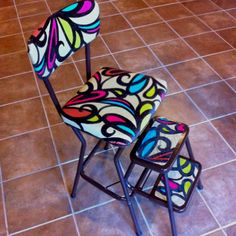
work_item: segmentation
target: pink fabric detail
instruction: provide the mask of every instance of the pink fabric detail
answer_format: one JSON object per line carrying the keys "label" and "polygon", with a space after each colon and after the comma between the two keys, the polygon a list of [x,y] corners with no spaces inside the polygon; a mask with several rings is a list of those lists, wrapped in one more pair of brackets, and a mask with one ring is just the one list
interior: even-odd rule
{"label": "pink fabric detail", "polygon": [[[53,51],[52,49],[54,45],[53,44],[53,40],[56,46],[58,40],[57,38],[56,23],[55,19],[52,19],[52,30],[50,34],[49,50],[48,57],[48,67],[49,69],[53,68],[56,57],[56,55]],[[51,61],[51,55],[53,52],[53,57]]]}
{"label": "pink fabric detail", "polygon": [[85,12],[91,9],[92,5],[93,4],[89,1],[84,1],[84,3],[82,7],[77,13],[79,13],[80,14]]}
{"label": "pink fabric detail", "polygon": [[169,181],[169,185],[171,189],[176,190],[174,189],[178,189],[178,184],[175,183],[171,181]]}
{"label": "pink fabric detail", "polygon": [[88,33],[93,33],[99,30],[100,26],[92,30],[87,30]]}
{"label": "pink fabric detail", "polygon": [[110,122],[121,122],[125,123],[125,120],[119,117],[112,115],[110,115],[106,117],[106,121],[107,120]]}

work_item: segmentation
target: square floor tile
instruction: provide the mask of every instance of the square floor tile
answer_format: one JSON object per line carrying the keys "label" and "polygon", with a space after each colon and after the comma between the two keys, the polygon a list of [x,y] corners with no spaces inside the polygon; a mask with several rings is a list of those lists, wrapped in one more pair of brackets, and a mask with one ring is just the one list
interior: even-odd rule
{"label": "square floor tile", "polygon": [[118,13],[117,9],[112,5],[113,4],[109,2],[105,2],[100,4],[99,3],[100,12],[100,16],[102,17],[116,14]]}
{"label": "square floor tile", "polygon": [[9,7],[4,7],[0,8],[0,21],[5,21],[13,19],[16,19],[17,18],[16,11],[14,6],[7,6]]}
{"label": "square floor tile", "polygon": [[236,92],[236,78],[228,80],[227,81]]}
{"label": "square floor tile", "polygon": [[210,236],[224,236],[225,235],[222,230],[219,230],[213,233],[207,234]]}
{"label": "square floor tile", "polygon": [[193,60],[174,65],[170,66],[168,66],[168,69],[171,73],[184,89],[189,89],[189,88],[197,86],[216,81],[220,79],[212,69],[205,63],[200,59],[196,59],[198,60]]}
{"label": "square floor tile", "polygon": [[117,31],[124,30],[129,28],[129,25],[123,16],[119,15],[113,15],[115,16],[110,16],[101,18],[101,23],[102,25],[101,30],[101,34],[114,32]]}
{"label": "square floor tile", "polygon": [[171,3],[175,3],[178,1],[176,0],[149,0],[148,3],[150,6],[156,6],[163,5]]}
{"label": "square floor tile", "polygon": [[5,0],[0,2],[0,7],[5,7],[14,5],[13,0]]}
{"label": "square floor tile", "polygon": [[145,70],[158,67],[160,65],[159,63],[149,50],[150,49],[144,48],[139,48],[141,49],[136,49],[125,52],[118,53],[114,54],[114,55],[122,69],[124,69],[128,71],[131,71],[136,72]]}
{"label": "square floor tile", "polygon": [[7,103],[14,102],[18,100],[25,99],[33,97],[38,96],[38,92],[35,81],[33,73],[29,72],[22,75],[13,76],[6,78],[0,80],[0,92],[1,90],[0,97],[0,105],[6,104]]}
{"label": "square floor tile", "polygon": [[17,34],[22,32],[21,31],[19,23],[17,19],[11,19],[13,20],[9,20],[7,21],[1,22],[0,27],[0,37],[9,35],[13,34]]}
{"label": "square floor tile", "polygon": [[76,2],[73,0],[47,0],[47,2],[52,12],[55,12],[61,9],[70,4]]}
{"label": "square floor tile", "polygon": [[236,34],[236,28],[229,28],[231,29],[227,29],[216,32],[230,44],[235,48],[236,46],[236,38],[235,40]]}
{"label": "square floor tile", "polygon": [[204,184],[204,189],[202,192],[202,194],[213,213],[218,220],[221,225],[225,225],[236,221],[236,214],[234,206],[235,203],[236,193],[234,190],[236,186],[235,180],[236,176],[235,170],[236,166],[236,161],[233,162],[228,164],[222,165],[213,169],[209,169],[202,174],[202,180]]}
{"label": "square floor tile", "polygon": [[[190,140],[194,155],[195,159],[201,163],[202,164],[202,168],[204,169],[235,159],[236,157],[235,155],[212,126],[208,123],[203,123],[205,124],[201,124],[191,127],[190,128]],[[187,156],[188,156],[186,149],[184,146],[184,150],[180,152],[182,153]]]}
{"label": "square floor tile", "polygon": [[26,52],[22,52],[13,54],[5,55],[4,55],[0,57],[0,76],[3,77],[13,75],[19,73],[31,71],[31,67],[30,64],[29,59]]}
{"label": "square floor tile", "polygon": [[7,235],[6,230],[5,220],[4,215],[3,203],[2,194],[2,184],[0,184],[0,235],[4,236]]}
{"label": "square floor tile", "polygon": [[[204,203],[195,190],[193,196],[188,207],[185,212],[181,213],[175,213],[176,225],[178,235],[185,236],[194,236],[203,234],[211,230],[213,230],[218,226]],[[146,218],[152,233],[154,235],[168,236],[171,235],[170,222],[169,223],[168,209],[164,207],[159,206],[156,202],[150,201],[143,197],[139,197],[139,201],[144,214]]]}
{"label": "square floor tile", "polygon": [[143,42],[135,32],[134,30],[128,30],[126,31],[120,32],[116,32],[112,34],[106,35],[103,36],[104,39],[111,51],[111,52],[115,52],[125,50],[134,48],[144,46],[144,44]]}
{"label": "square floor tile", "polygon": [[182,4],[178,3],[174,4],[172,4],[164,6],[161,6],[153,9],[165,20],[168,20],[182,18],[187,17],[192,15]]}
{"label": "square floor tile", "polygon": [[140,10],[133,12],[123,14],[125,15],[125,16],[132,25],[134,27],[150,24],[161,22],[161,19],[153,10],[149,9],[143,9],[145,10]]}
{"label": "square floor tile", "polygon": [[233,0],[211,0],[220,7],[225,8],[223,9],[235,8],[236,6],[236,2]]}
{"label": "square floor tile", "polygon": [[[136,235],[132,220],[127,206],[125,202],[115,201],[110,203],[81,213],[76,215],[78,227],[79,227],[81,235],[91,236],[95,235],[100,236],[121,236],[125,235],[134,236]],[[151,236],[150,235],[139,210],[135,203],[134,204],[140,226],[142,230],[143,235]]]}
{"label": "square floor tile", "polygon": [[64,185],[62,179],[60,172],[58,168],[55,168],[50,170],[45,171],[25,177],[20,178],[12,181],[6,182],[4,185],[4,190],[6,203],[9,232],[12,233],[35,225],[40,224],[71,213],[66,190]]}
{"label": "square floor tile", "polygon": [[228,116],[212,121],[213,125],[217,128],[222,135],[235,151],[236,151],[236,136],[235,132],[236,124],[236,114]]}
{"label": "square floor tile", "polygon": [[220,8],[209,0],[194,0],[196,1],[185,2],[182,4],[194,13],[197,14],[201,14],[210,12],[220,10]]}
{"label": "square floor tile", "polygon": [[76,230],[75,228],[74,221],[72,217],[69,217],[64,219],[56,221],[52,223],[46,224],[44,225],[16,235],[21,236],[33,236],[52,235],[63,236],[67,235],[72,236],[77,236]]}
{"label": "square floor tile", "polygon": [[55,151],[53,145],[50,134],[47,128],[42,130],[22,135],[9,139],[0,142],[0,154],[1,158],[0,161],[2,169],[3,180],[7,180],[13,178],[32,173],[32,172],[36,171],[53,166],[57,164]]}
{"label": "square floor tile", "polygon": [[43,109],[40,99],[33,99],[28,101],[20,102],[15,104],[4,106],[0,108],[1,113],[0,124],[1,122],[0,131],[0,138],[5,138],[9,136],[36,129],[44,127],[47,125],[44,112]]}
{"label": "square floor tile", "polygon": [[170,94],[181,90],[179,86],[178,85],[164,69],[154,69],[156,70],[147,71],[149,72],[144,72],[144,74],[147,74],[154,77],[154,78],[159,79],[165,80],[167,83],[168,90],[168,94]]}
{"label": "square floor tile", "polygon": [[222,39],[217,35],[215,33],[211,32],[212,33],[207,33],[199,35],[189,37],[185,38],[186,42],[202,56],[205,55],[219,52],[231,49],[231,47]]}
{"label": "square floor tile", "polygon": [[231,9],[229,10],[226,11],[235,18],[236,18],[236,9]]}
{"label": "square floor tile", "polygon": [[236,26],[236,20],[228,14],[223,11],[219,11],[221,12],[216,12],[200,16],[199,17],[210,27],[214,30],[220,29],[223,28],[231,27]]}
{"label": "square floor tile", "polygon": [[205,120],[201,113],[196,109],[194,105],[184,93],[178,93],[180,94],[171,95],[166,97],[161,104],[156,114],[159,116],[163,116],[169,118],[179,121],[181,121],[189,125],[192,124],[198,123]]}
{"label": "square floor tile", "polygon": [[235,224],[231,226],[226,228],[225,231],[227,234],[227,236],[234,236],[236,231],[236,224]]}
{"label": "square floor tile", "polygon": [[208,118],[212,118],[230,113],[235,111],[236,109],[236,97],[234,91],[230,88],[223,82],[219,82],[211,85],[209,85],[189,91],[188,92],[188,93],[198,106],[204,113]]}
{"label": "square floor tile", "polygon": [[213,68],[217,73],[225,79],[236,76],[236,53],[233,49],[232,51],[220,53],[218,54],[206,57],[205,59]]}
{"label": "square floor tile", "polygon": [[151,46],[151,48],[161,61],[165,64],[170,64],[186,60],[191,59],[197,56],[189,46],[180,39],[175,39],[177,40],[174,40],[166,42]]}
{"label": "square floor tile", "polygon": [[188,18],[176,20],[168,22],[175,31],[182,36],[186,36],[203,33],[204,32],[209,31],[211,30],[207,27],[199,20],[195,17],[188,17]]}
{"label": "square floor tile", "polygon": [[142,0],[129,1],[125,0],[118,0],[120,1],[115,1],[114,3],[121,12],[131,11],[138,10],[143,8],[147,8],[148,7],[146,3]]}
{"label": "square floor tile", "polygon": [[170,28],[167,24],[163,23],[159,23],[154,25],[141,27],[137,29],[137,31],[147,44],[151,44],[165,41],[177,38],[178,37]]}
{"label": "square floor tile", "polygon": [[17,8],[19,16],[20,17],[33,15],[41,13],[48,13],[49,15],[49,10],[45,2],[46,1],[40,1],[36,2],[28,3],[22,5],[18,5]]}

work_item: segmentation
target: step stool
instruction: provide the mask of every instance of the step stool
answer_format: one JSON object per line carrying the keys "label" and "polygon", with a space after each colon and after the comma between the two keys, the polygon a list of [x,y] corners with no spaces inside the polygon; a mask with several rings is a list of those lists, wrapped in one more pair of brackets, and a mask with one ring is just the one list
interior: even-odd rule
{"label": "step stool", "polygon": [[[127,180],[136,164],[145,167],[139,178],[135,186],[133,186],[133,193],[138,193],[150,199],[154,200],[168,208],[172,232],[173,236],[177,235],[174,216],[174,211],[180,212],[184,211],[188,204],[195,187],[196,186],[201,190],[203,187],[200,180],[201,166],[199,162],[195,161],[188,136],[189,130],[188,126],[183,123],[172,121],[162,117],[155,117],[151,123],[146,129],[144,133],[140,136],[130,154],[131,159],[131,163],[126,173],[126,180]],[[152,171],[158,172],[158,176],[153,186],[147,188],[145,184],[149,178]],[[180,150],[185,143],[189,156],[189,158],[179,155]],[[147,192],[148,189],[152,191]]]}

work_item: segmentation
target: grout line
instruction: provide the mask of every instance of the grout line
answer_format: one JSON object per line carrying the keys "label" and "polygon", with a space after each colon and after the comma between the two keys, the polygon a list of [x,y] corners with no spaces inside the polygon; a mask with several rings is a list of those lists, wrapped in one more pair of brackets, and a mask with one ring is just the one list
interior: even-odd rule
{"label": "grout line", "polygon": [[220,228],[216,228],[216,229],[210,231],[206,233],[199,235],[202,236],[207,236],[212,234],[213,233],[219,232],[223,232]]}
{"label": "grout line", "polygon": [[13,105],[16,104],[23,102],[31,101],[32,100],[37,99],[40,97],[38,96],[32,96],[34,97],[30,97],[28,98],[22,99],[7,103],[1,104],[0,103],[0,108],[7,106]]}
{"label": "grout line", "polygon": [[[22,49],[17,51],[4,54],[0,54],[0,57],[9,56],[11,55],[20,53],[25,52],[25,49]],[[24,39],[24,38],[23,37],[23,39]]]}
{"label": "grout line", "polygon": [[9,234],[8,225],[7,213],[5,212],[7,212],[6,209],[6,205],[4,193],[3,179],[1,165],[0,166],[0,181],[1,189],[2,205],[3,209],[4,221],[6,229],[7,236]]}
{"label": "grout line", "polygon": [[230,163],[236,162],[236,157],[235,155],[234,159],[227,161],[223,163],[218,164],[214,166],[209,167],[202,170],[202,172],[206,172],[206,171],[214,169],[218,167],[226,165]]}

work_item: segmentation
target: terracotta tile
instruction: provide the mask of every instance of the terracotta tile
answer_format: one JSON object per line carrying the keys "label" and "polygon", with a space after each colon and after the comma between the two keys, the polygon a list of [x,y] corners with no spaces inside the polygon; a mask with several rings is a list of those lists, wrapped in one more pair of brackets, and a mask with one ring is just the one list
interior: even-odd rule
{"label": "terracotta tile", "polygon": [[117,60],[122,69],[135,72],[136,71],[142,71],[148,69],[155,68],[159,66],[159,64],[155,58],[150,51],[146,48],[139,48],[141,49],[136,49],[129,51],[115,54],[115,57]]}
{"label": "terracotta tile", "polygon": [[236,98],[235,94],[232,89],[230,89],[224,82],[220,82],[215,84],[209,85],[189,91],[188,93],[208,118],[212,118],[236,111]]}
{"label": "terracotta tile", "polygon": [[177,33],[184,37],[185,36],[197,34],[199,34],[211,30],[207,27],[200,21],[195,17],[190,17],[188,18],[182,19],[169,22],[168,22],[173,28]]}
{"label": "terracotta tile", "polygon": [[168,90],[168,94],[170,94],[181,90],[179,86],[177,84],[171,77],[164,69],[156,69],[154,70],[153,70],[146,72],[143,73],[153,76],[155,78],[165,80],[167,82]]}
{"label": "terracotta tile", "polygon": [[76,1],[72,0],[47,0],[47,2],[52,12],[55,12]]}
{"label": "terracotta tile", "polygon": [[185,39],[189,45],[193,47],[201,56],[209,54],[227,50],[231,48],[226,42],[214,33],[212,31],[211,33],[207,33],[195,36],[193,36],[186,38]]}
{"label": "terracotta tile", "polygon": [[147,8],[148,7],[146,3],[142,0],[130,1],[122,0],[118,0],[120,1],[115,1],[114,3],[121,12],[123,12],[137,10],[144,8]]}
{"label": "terracotta tile", "polygon": [[7,180],[13,178],[19,177],[45,168],[53,166],[57,164],[56,157],[52,141],[48,129],[38,131],[22,135],[9,139],[0,142],[0,152],[1,158],[0,162],[2,167],[3,180]]}
{"label": "terracotta tile", "polygon": [[[91,52],[91,57],[101,56],[104,55],[109,54],[109,52],[106,46],[100,36],[99,36],[90,44]],[[85,59],[85,49],[84,47],[79,50],[72,56],[75,61]]]}
{"label": "terracotta tile", "polygon": [[216,32],[222,37],[230,44],[235,48],[236,46],[236,39],[235,41],[236,33],[236,28],[232,28],[224,30],[223,30]]}
{"label": "terracotta tile", "polygon": [[165,64],[169,64],[181,61],[187,60],[198,56],[188,47],[188,45],[181,40],[179,39],[175,39],[177,40],[174,40],[151,46],[151,48],[161,61]]}
{"label": "terracotta tile", "polygon": [[163,5],[171,3],[175,3],[178,1],[176,0],[149,0],[148,3],[150,6],[156,6]]}
{"label": "terracotta tile", "polygon": [[35,2],[29,3],[17,6],[19,17],[28,16],[43,13],[48,13],[49,15],[49,11],[45,2],[46,1],[39,1]]}
{"label": "terracotta tile", "polygon": [[174,65],[168,67],[168,69],[184,89],[189,89],[189,88],[197,86],[216,81],[220,79],[212,70],[209,66],[200,59],[195,60],[189,61]]}
{"label": "terracotta tile", "polygon": [[31,2],[36,2],[39,0],[15,0],[16,5],[18,5]]}
{"label": "terracotta tile", "polygon": [[225,13],[226,12],[220,11],[222,12],[216,12],[209,14],[201,16],[199,16],[208,26],[215,30],[223,28],[235,26],[236,24],[236,20],[232,17],[228,16],[230,15]]}
{"label": "terracotta tile", "polygon": [[133,12],[123,14],[125,15],[125,16],[132,25],[134,27],[150,24],[161,22],[161,20],[159,16],[156,13],[155,14],[153,10],[149,9],[146,9],[137,11]]}
{"label": "terracotta tile", "polygon": [[[81,144],[79,140],[74,133],[71,128],[66,125],[62,123],[51,128],[56,146],[61,162],[63,162],[75,159],[79,157]],[[87,142],[86,155],[89,154],[89,153],[97,142],[97,139],[90,135],[88,135],[84,133],[83,135],[86,139]]]}
{"label": "terracotta tile", "polygon": [[236,78],[228,80],[227,81],[233,88],[234,89],[236,90]]}
{"label": "terracotta tile", "polygon": [[234,51],[231,51],[227,52],[219,53],[219,54],[206,57],[205,59],[214,69],[217,73],[218,73],[225,79],[227,78],[236,76],[236,52]]}
{"label": "terracotta tile", "polygon": [[102,17],[111,15],[116,14],[118,13],[117,9],[110,3],[109,2],[105,2],[100,4],[99,3],[100,12],[100,16]]}
{"label": "terracotta tile", "polygon": [[122,51],[122,50],[131,49],[137,47],[144,46],[144,44],[142,41],[135,32],[136,31],[130,30],[127,31],[121,32],[117,32],[113,34],[105,35],[103,36],[112,53],[113,52]]}
{"label": "terracotta tile", "polygon": [[178,3],[174,4],[158,7],[153,9],[160,15],[160,16],[166,20],[176,19],[190,16],[192,15],[182,4]]}
{"label": "terracotta tile", "polygon": [[236,137],[235,133],[236,123],[236,115],[231,115],[226,117],[225,117],[212,121],[213,125],[216,127],[226,140],[236,152]]}
{"label": "terracotta tile", "polygon": [[23,31],[25,32],[28,31],[33,31],[30,33],[34,33],[32,32],[37,29],[42,22],[50,15],[46,13],[47,14],[43,14],[35,16],[29,16],[21,18],[20,19]]}
{"label": "terracotta tile", "polygon": [[7,212],[9,231],[11,233],[42,223],[46,222],[71,213],[71,211],[67,197],[67,195],[60,172],[58,168],[53,168],[55,169],[48,170],[7,182],[4,185]]}
{"label": "terracotta tile", "polygon": [[0,36],[8,36],[6,35],[21,33],[20,25],[19,24],[17,19],[12,19],[12,20],[1,22],[0,27]]}
{"label": "terracotta tile", "polygon": [[38,93],[34,79],[34,76],[31,72],[21,75],[14,76],[3,79],[0,80],[0,92],[1,90],[0,97],[0,105],[12,102],[23,99],[26,99],[31,97],[38,96]]}
{"label": "terracotta tile", "polygon": [[14,5],[13,0],[5,0],[0,2],[0,7],[14,6],[12,5]]}
{"label": "terracotta tile", "polygon": [[102,23],[101,31],[102,35],[104,33],[109,33],[117,31],[122,30],[129,28],[129,24],[126,21],[123,16],[119,15],[114,15],[116,16],[110,16],[102,18],[101,19],[101,25]]}
{"label": "terracotta tile", "polygon": [[[52,75],[51,74],[50,81],[55,91],[60,91],[72,88],[81,86],[82,84],[82,82],[77,72],[74,64],[63,64],[65,65],[61,65]],[[48,94],[48,93],[44,84],[42,80],[38,79],[38,82],[40,90],[42,94]]]}
{"label": "terracotta tile", "polygon": [[[54,105],[49,96],[49,95],[43,97],[43,100],[46,112],[47,113],[48,119],[51,125],[63,122],[57,111]],[[75,96],[78,89],[73,89],[68,91],[62,92],[60,92],[56,94],[60,104],[62,106],[71,98]]]}
{"label": "terracotta tile", "polygon": [[[178,235],[185,236],[192,236],[201,235],[211,230],[213,230],[218,226],[204,203],[200,197],[197,192],[193,192],[193,196],[188,207],[185,212],[181,213],[175,213],[176,224],[177,230]],[[171,235],[171,232],[168,212],[167,208],[161,207],[154,201],[147,201],[147,199],[143,197],[139,197],[139,202],[148,222],[152,235],[158,235],[167,236]]]}
{"label": "terracotta tile", "polygon": [[236,6],[236,2],[233,0],[211,0],[220,7],[225,8],[223,9],[235,8]]}
{"label": "terracotta tile", "polygon": [[221,9],[209,0],[196,0],[194,1],[189,2],[185,2],[182,4],[194,13],[197,14],[201,14],[210,12],[219,10]]}
{"label": "terracotta tile", "polygon": [[[85,173],[101,183],[101,184],[108,185],[118,180],[113,160],[114,155],[113,151],[109,151],[97,155],[93,157],[91,161],[85,169]],[[111,197],[81,178],[80,177],[76,198],[72,199],[72,203],[74,211],[79,211],[90,207],[99,204],[106,202],[112,199]],[[67,186],[68,192],[71,192],[76,172],[77,166],[77,161],[63,166],[63,171],[65,175]]]}
{"label": "terracotta tile", "polygon": [[18,234],[20,236],[32,236],[51,235],[63,236],[68,235],[73,236],[77,236],[77,235],[73,219],[72,217],[69,217],[64,219],[56,221],[52,223],[47,224],[25,232]]}
{"label": "terracotta tile", "polygon": [[14,6],[7,6],[9,7],[4,7],[0,8],[0,21],[7,21],[12,19],[16,19],[17,18],[16,11]]}
{"label": "terracotta tile", "polygon": [[[110,236],[112,235],[121,236],[125,235],[134,236],[136,235],[135,231],[128,208],[126,204],[118,201],[115,201],[103,206],[98,207],[81,213],[76,215],[78,227],[80,228],[81,235],[91,236],[95,235],[100,236]],[[139,211],[139,210],[135,203],[135,208],[140,225],[143,235],[151,236],[145,224],[142,216]]]}
{"label": "terracotta tile", "polygon": [[31,71],[31,68],[28,57],[26,53],[27,52],[21,52],[19,53],[1,56],[0,59],[0,73],[1,77],[12,75],[23,72],[30,71]]}
{"label": "terracotta tile", "polygon": [[18,34],[17,35],[2,37],[0,39],[0,55],[16,52],[22,50],[26,50],[22,35]]}
{"label": "terracotta tile", "polygon": [[[105,66],[114,68],[118,68],[118,66],[117,64],[111,55],[107,55],[109,56],[104,56],[96,58],[93,58],[91,61],[92,74],[99,70],[100,68]],[[86,81],[85,63],[85,61],[79,61],[81,62],[77,62],[76,65],[84,81]]]}
{"label": "terracotta tile", "polygon": [[228,164],[223,165],[216,168],[205,171],[202,175],[202,180],[204,184],[204,189],[202,193],[207,203],[211,209],[213,213],[218,220],[221,225],[225,225],[235,221],[236,217],[236,213],[234,207],[234,201],[236,196],[236,192],[232,190],[234,190],[236,186],[235,179],[235,175],[236,161]]}
{"label": "terracotta tile", "polygon": [[157,116],[162,116],[176,120],[181,121],[189,125],[198,123],[205,120],[201,113],[197,110],[193,104],[189,99],[184,93],[178,93],[180,94],[171,95],[166,97],[161,104],[157,112]]}
{"label": "terracotta tile", "polygon": [[46,126],[46,121],[44,113],[41,102],[39,99],[34,99],[30,100],[14,104],[1,107],[0,109],[2,114],[0,120],[1,124],[0,129],[0,138],[5,138],[8,136],[17,134]]}
{"label": "terracotta tile", "polygon": [[157,24],[149,26],[141,27],[137,29],[137,31],[147,44],[151,44],[165,41],[177,38],[178,36],[164,23],[159,23],[161,24]]}
{"label": "terracotta tile", "polygon": [[227,234],[227,236],[234,236],[234,235],[236,231],[236,224],[235,224],[231,226],[226,228],[225,231]]}
{"label": "terracotta tile", "polygon": [[0,199],[0,235],[4,236],[7,235],[5,223],[4,214],[3,204],[2,193],[2,184],[0,184],[0,194],[1,192],[0,196],[1,194]]}
{"label": "terracotta tile", "polygon": [[[194,155],[195,159],[201,163],[203,168],[204,169],[232,160],[236,158],[235,154],[234,154],[223,140],[210,124],[207,122],[208,123],[201,124],[196,126],[190,127],[190,140]],[[188,156],[185,146],[184,149],[180,152],[184,155]]]}
{"label": "terracotta tile", "polygon": [[227,10],[227,12],[235,18],[236,18],[236,9],[230,9],[232,10]]}

